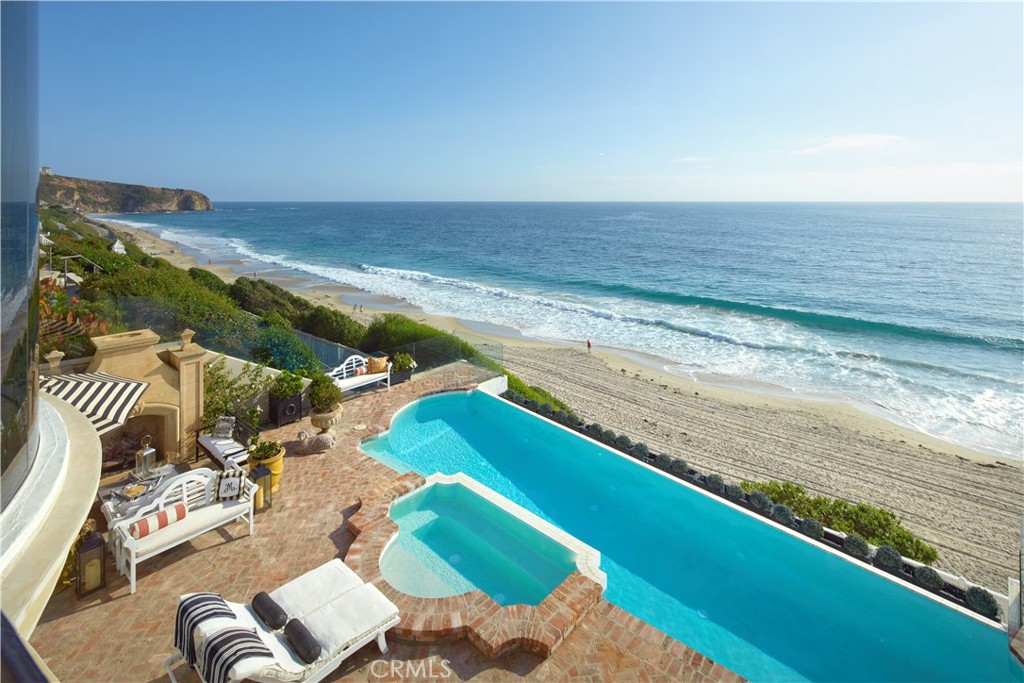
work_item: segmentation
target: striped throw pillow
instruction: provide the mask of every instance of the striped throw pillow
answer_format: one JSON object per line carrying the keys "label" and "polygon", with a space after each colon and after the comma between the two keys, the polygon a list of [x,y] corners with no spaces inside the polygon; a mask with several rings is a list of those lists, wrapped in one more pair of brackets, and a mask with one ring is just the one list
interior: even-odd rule
{"label": "striped throw pillow", "polygon": [[367,367],[365,365],[354,368],[353,372],[353,376],[359,376],[367,374]]}
{"label": "striped throw pillow", "polygon": [[129,533],[137,540],[141,539],[159,529],[185,518],[187,511],[186,504],[180,503],[148,516],[130,525],[129,529]]}

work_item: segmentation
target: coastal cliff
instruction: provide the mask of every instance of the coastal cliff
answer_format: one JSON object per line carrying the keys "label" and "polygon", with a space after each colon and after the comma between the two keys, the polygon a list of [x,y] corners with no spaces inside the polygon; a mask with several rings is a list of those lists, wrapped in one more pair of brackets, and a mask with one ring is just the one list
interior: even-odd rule
{"label": "coastal cliff", "polygon": [[204,211],[214,210],[211,201],[202,193],[192,190],[161,188],[77,178],[44,173],[40,175],[39,198],[40,204],[57,204],[71,207],[83,213],[113,213]]}

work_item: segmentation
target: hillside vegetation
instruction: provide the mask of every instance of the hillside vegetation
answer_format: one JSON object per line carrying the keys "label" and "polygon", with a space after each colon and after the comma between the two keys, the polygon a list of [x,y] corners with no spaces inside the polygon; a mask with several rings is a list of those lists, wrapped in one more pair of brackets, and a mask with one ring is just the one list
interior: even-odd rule
{"label": "hillside vegetation", "polygon": [[566,404],[538,387],[531,387],[463,339],[395,312],[375,316],[368,328],[336,309],[312,303],[264,280],[241,277],[229,285],[213,273],[199,268],[179,269],[164,259],[150,257],[125,239],[126,255],[110,252],[111,239],[100,236],[89,220],[66,208],[52,207],[40,211],[41,219],[54,244],[51,250],[56,270],[63,256],[82,256],[67,261],[68,270],[84,277],[79,307],[100,318],[111,332],[149,326],[165,340],[175,339],[182,329],[191,328],[197,332],[197,341],[214,350],[249,359],[310,377],[323,371],[317,356],[292,330],[296,329],[368,353],[383,351],[393,353],[397,347],[418,343],[437,357],[469,360],[509,376],[509,387],[529,398],[567,410]]}

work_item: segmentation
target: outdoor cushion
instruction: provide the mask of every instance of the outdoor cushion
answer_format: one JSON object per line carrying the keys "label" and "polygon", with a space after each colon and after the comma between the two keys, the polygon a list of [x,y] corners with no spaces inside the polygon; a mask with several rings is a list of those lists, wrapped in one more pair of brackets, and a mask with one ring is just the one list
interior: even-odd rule
{"label": "outdoor cushion", "polygon": [[291,619],[286,625],[284,631],[286,639],[291,647],[301,660],[307,663],[312,663],[318,660],[322,651],[321,646],[299,619]]}
{"label": "outdoor cushion", "polygon": [[240,497],[244,484],[244,472],[238,469],[231,469],[218,473],[216,483],[216,501],[236,500]]}
{"label": "outdoor cushion", "polygon": [[158,530],[185,518],[187,514],[187,507],[182,502],[148,516],[130,525],[129,530],[130,535],[138,540],[143,538]]}
{"label": "outdoor cushion", "polygon": [[344,593],[363,584],[362,579],[339,559],[335,559],[283,585],[270,593],[270,597],[291,617],[302,617]]}
{"label": "outdoor cushion", "polygon": [[372,374],[383,373],[387,371],[387,357],[374,357],[372,356],[367,358],[367,370],[368,374]]}
{"label": "outdoor cushion", "polygon": [[288,620],[288,616],[284,610],[265,592],[259,592],[254,597],[252,601],[252,606],[253,610],[266,626],[272,630],[278,630],[285,626]]}
{"label": "outdoor cushion", "polygon": [[243,509],[251,507],[251,500],[230,500],[190,510],[185,518],[177,522],[167,530],[157,533],[152,533],[136,542],[136,553],[141,556],[146,556],[178,544],[181,539],[208,527],[215,526],[219,520],[227,519],[240,514]]}
{"label": "outdoor cushion", "polygon": [[236,418],[232,416],[220,416],[217,420],[212,433],[213,437],[217,439],[231,439],[235,424]]}
{"label": "outdoor cushion", "polygon": [[305,626],[326,652],[335,652],[340,651],[368,634],[378,629],[399,614],[397,607],[392,603],[372,584],[364,584],[355,588],[336,600],[327,604],[302,619]]}

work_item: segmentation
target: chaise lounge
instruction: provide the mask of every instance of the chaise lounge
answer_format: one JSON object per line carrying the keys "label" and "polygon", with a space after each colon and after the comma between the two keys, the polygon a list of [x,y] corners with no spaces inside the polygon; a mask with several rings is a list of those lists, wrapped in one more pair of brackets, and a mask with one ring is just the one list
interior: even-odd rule
{"label": "chaise lounge", "polygon": [[[399,610],[374,585],[365,583],[339,559],[335,559],[285,584],[269,594],[270,599],[288,621],[286,628],[271,628],[253,605],[224,601],[233,616],[215,616],[201,621],[195,625],[192,636],[201,660],[207,643],[235,629],[244,629],[255,634],[270,653],[236,659],[227,670],[226,681],[320,681],[360,648],[375,640],[382,653],[387,651],[385,632],[399,623]],[[297,619],[320,648],[320,653],[312,663],[304,661],[286,634]],[[176,683],[173,667],[186,658],[180,650],[164,662],[169,678]],[[202,675],[202,661],[197,661],[195,667],[202,680],[209,683]],[[195,594],[181,595],[180,602]]]}

